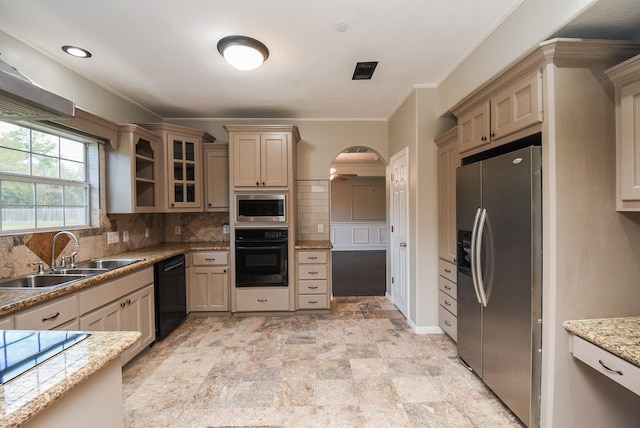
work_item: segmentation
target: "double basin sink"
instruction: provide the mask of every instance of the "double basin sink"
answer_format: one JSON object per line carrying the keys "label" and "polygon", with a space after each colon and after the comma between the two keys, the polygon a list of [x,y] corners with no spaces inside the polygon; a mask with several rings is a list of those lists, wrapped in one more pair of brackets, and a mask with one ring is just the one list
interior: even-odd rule
{"label": "double basin sink", "polygon": [[108,259],[99,259],[80,262],[72,266],[62,267],[35,274],[23,275],[23,276],[0,280],[0,289],[34,289],[53,288],[68,284],[96,275],[139,262],[145,259],[122,259],[110,258]]}

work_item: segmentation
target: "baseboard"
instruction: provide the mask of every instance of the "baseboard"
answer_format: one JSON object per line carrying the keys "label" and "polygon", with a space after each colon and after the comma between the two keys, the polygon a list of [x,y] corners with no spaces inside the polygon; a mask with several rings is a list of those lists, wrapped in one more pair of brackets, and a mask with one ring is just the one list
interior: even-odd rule
{"label": "baseboard", "polygon": [[414,324],[411,320],[407,320],[413,332],[417,334],[444,334],[444,331],[438,326],[429,326],[419,327]]}

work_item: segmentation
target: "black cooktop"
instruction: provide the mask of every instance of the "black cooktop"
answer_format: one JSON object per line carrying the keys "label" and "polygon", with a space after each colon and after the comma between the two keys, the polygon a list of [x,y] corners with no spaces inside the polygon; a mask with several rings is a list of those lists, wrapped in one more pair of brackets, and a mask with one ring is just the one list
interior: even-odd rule
{"label": "black cooktop", "polygon": [[84,333],[56,331],[0,330],[0,384],[4,384],[39,364],[86,338],[90,334]]}

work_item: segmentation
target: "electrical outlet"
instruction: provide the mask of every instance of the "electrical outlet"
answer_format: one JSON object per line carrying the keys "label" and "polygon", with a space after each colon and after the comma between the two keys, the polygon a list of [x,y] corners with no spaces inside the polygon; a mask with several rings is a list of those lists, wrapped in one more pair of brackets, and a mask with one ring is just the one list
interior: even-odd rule
{"label": "electrical outlet", "polygon": [[317,225],[317,229],[318,233],[323,233],[324,229],[324,225],[321,223]]}
{"label": "electrical outlet", "polygon": [[223,224],[223,234],[229,234],[230,232],[230,226],[227,224]]}
{"label": "electrical outlet", "polygon": [[128,242],[129,240],[129,232],[127,231],[123,231],[123,235],[122,238],[123,242]]}
{"label": "electrical outlet", "polygon": [[145,238],[149,238],[150,236],[150,230],[148,227],[144,229],[144,236]]}
{"label": "electrical outlet", "polygon": [[116,232],[108,232],[107,235],[107,244],[111,244],[118,243],[119,241],[119,232],[115,231]]}
{"label": "electrical outlet", "polygon": [[181,226],[175,226],[175,229],[174,234],[177,235],[181,235]]}

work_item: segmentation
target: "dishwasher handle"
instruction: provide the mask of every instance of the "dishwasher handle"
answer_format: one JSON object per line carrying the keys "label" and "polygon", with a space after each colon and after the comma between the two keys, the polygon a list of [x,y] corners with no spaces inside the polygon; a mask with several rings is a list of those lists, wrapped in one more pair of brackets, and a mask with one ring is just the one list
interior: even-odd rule
{"label": "dishwasher handle", "polygon": [[180,262],[174,263],[170,265],[166,266],[163,267],[163,272],[165,272],[173,270],[185,265],[185,263],[182,259]]}

